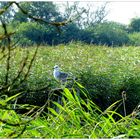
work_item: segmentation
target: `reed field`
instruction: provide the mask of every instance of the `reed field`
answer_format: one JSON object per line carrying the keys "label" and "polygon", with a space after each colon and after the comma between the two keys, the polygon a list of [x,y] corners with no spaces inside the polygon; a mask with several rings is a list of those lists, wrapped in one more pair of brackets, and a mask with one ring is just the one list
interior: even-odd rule
{"label": "reed field", "polygon": [[[32,58],[36,50],[36,46],[23,48],[18,47],[10,51],[8,76],[7,80],[8,83],[12,83],[17,74],[20,70],[21,65],[26,59],[26,67],[22,68],[22,73],[15,83],[20,81],[28,71],[30,69],[28,76],[22,85],[22,87],[16,86],[11,86],[1,92],[0,103],[0,138],[140,138],[140,104],[139,106],[140,98],[140,48],[132,46],[113,47],[89,45],[78,42],[76,43],[63,44],[56,46],[39,46],[35,59]],[[59,82],[54,79],[53,74],[53,68],[57,63],[64,72],[70,72],[77,78],[70,89],[68,85],[62,88]],[[5,76],[7,73],[7,57],[3,55],[8,52],[6,49],[3,53],[1,49],[0,58],[0,82],[3,86],[5,81]],[[52,90],[60,88],[64,90],[60,92],[61,100],[61,104],[55,100],[51,100],[52,107],[47,104],[48,94]],[[25,113],[19,113],[18,110],[24,108],[29,110]],[[44,91],[36,90],[44,87],[48,87]],[[30,67],[30,63],[33,60],[31,68]],[[14,92],[18,89],[20,92]],[[22,97],[23,93],[27,95]],[[20,103],[18,98],[20,95]],[[21,102],[26,99],[27,101]],[[45,111],[46,107],[48,111]]]}

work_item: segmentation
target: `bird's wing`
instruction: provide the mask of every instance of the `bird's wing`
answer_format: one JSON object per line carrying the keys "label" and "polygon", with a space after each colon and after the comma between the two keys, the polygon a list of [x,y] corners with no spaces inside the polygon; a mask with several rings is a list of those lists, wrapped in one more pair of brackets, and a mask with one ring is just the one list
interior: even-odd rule
{"label": "bird's wing", "polygon": [[67,75],[69,74],[62,72],[61,71],[59,77],[60,75],[60,79],[65,79],[69,76]]}

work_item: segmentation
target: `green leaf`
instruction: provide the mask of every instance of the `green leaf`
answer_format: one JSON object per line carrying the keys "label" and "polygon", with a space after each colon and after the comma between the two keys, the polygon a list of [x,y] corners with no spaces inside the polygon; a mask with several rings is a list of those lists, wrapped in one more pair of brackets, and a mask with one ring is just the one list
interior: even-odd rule
{"label": "green leaf", "polygon": [[76,82],[76,83],[80,88],[84,88],[80,83]]}
{"label": "green leaf", "polygon": [[48,108],[49,111],[56,116],[58,116],[58,113],[52,108]]}
{"label": "green leaf", "polygon": [[23,93],[19,93],[14,95],[10,97],[9,97],[4,101],[7,102],[17,97]]}

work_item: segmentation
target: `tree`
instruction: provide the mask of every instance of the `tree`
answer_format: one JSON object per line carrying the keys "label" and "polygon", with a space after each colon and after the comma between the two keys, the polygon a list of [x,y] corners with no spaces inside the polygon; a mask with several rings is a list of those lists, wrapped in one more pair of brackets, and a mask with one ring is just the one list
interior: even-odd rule
{"label": "tree", "polygon": [[[32,46],[34,44],[50,44],[48,45],[56,44],[61,42],[61,40],[62,39],[58,38],[58,33],[56,29],[54,28],[49,27],[45,25],[36,23],[37,22],[21,22],[23,23],[19,24],[18,29],[19,29],[15,36],[15,39],[18,40],[19,40],[19,44],[22,46]],[[21,40],[19,39],[22,38]],[[56,39],[57,37],[57,41]]]}
{"label": "tree", "polygon": [[7,9],[4,13],[0,15],[0,20],[2,20],[6,22],[7,23],[11,22],[13,19],[15,13],[15,9],[14,8],[10,3],[3,1],[4,2],[0,2],[0,9],[5,9],[6,8]]}
{"label": "tree", "polygon": [[76,14],[80,15],[79,14],[82,10],[83,12],[75,22],[78,26],[80,28],[87,28],[87,27],[95,25],[103,22],[104,20],[105,22],[105,17],[106,17],[108,13],[106,9],[108,3],[107,2],[103,3],[97,7],[97,3],[90,2],[88,3],[84,3],[84,5],[82,1],[81,3],[79,2],[74,2],[74,3],[70,5],[68,1],[64,6],[65,8],[65,10],[64,17],[67,18],[71,15],[76,15]]}
{"label": "tree", "polygon": [[104,22],[106,23],[102,23],[97,25],[93,27],[88,28],[88,32],[89,30],[92,34],[93,39],[93,43],[103,45],[114,46],[118,45],[120,46],[128,43],[129,39],[127,32],[125,30],[125,26],[121,24],[114,22]]}
{"label": "tree", "polygon": [[58,40],[56,41],[59,45],[59,43],[67,43],[72,41],[76,41],[80,40],[80,30],[76,25],[75,23],[72,23],[67,26],[63,27],[62,26],[62,31],[60,35],[59,33],[59,37],[58,35],[56,39]]}
{"label": "tree", "polygon": [[136,17],[136,18],[131,19],[130,25],[129,26],[130,32],[140,32],[140,18]]}
{"label": "tree", "polygon": [[[23,40],[19,41],[24,45],[31,45],[33,42],[39,44],[48,44],[50,45],[60,43],[63,39],[61,36],[63,36],[64,32],[66,33],[65,31],[66,27],[62,27],[60,32],[48,24],[49,25],[43,24],[39,25],[39,24],[31,22],[32,21],[34,21],[34,19],[30,19],[25,15],[21,9],[15,14],[15,19],[21,23],[22,21],[22,24],[19,24],[18,28],[19,28],[18,34],[16,38],[17,38],[22,35]],[[25,9],[31,16],[36,17],[40,19],[42,19],[53,24],[53,22],[60,21],[64,20],[64,19],[59,12],[56,5],[51,2],[22,2],[24,3],[20,3],[20,6]],[[59,23],[63,25],[68,22],[58,22],[55,24],[55,28],[56,27],[60,26],[57,23]],[[61,33],[60,37],[58,34]],[[72,36],[72,32],[71,30],[71,34]],[[65,38],[64,40],[66,41]],[[66,18],[65,20],[67,20]],[[15,25],[17,25],[16,23]],[[69,37],[66,39],[68,39]],[[62,40],[60,40],[61,38]]]}
{"label": "tree", "polygon": [[[20,6],[26,10],[30,15],[40,18],[44,20],[51,21],[60,21],[61,19],[61,17],[56,6],[57,5],[55,5],[51,2],[23,2],[19,4],[21,5]],[[32,21],[32,19],[30,19],[24,14],[23,13],[20,9],[15,15],[14,18],[19,21],[22,22]]]}

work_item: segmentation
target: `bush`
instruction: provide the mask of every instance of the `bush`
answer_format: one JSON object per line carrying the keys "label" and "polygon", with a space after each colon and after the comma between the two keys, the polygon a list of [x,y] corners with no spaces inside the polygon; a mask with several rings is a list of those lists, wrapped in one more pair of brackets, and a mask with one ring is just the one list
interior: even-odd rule
{"label": "bush", "polygon": [[[86,42],[88,38],[82,36],[85,36],[85,32],[81,30],[74,24],[70,24],[64,27],[60,28],[60,31],[59,31],[55,28],[51,26],[45,25],[41,25],[34,22],[21,22],[23,23],[19,24],[18,30],[16,35],[15,36],[16,40],[20,39],[19,42],[20,45],[25,46],[30,46],[34,44],[38,44],[47,45],[47,44],[51,45],[55,45],[63,43],[69,43],[67,42],[82,40],[84,42]],[[15,26],[15,23],[13,23],[13,26]]]}
{"label": "bush", "polygon": [[112,22],[106,22],[108,23],[103,23],[99,24],[94,27],[90,27],[88,30],[92,33],[93,41],[93,43],[102,45],[115,46],[121,46],[128,43],[129,40],[128,35],[126,31],[124,26],[123,25]]}
{"label": "bush", "polygon": [[53,45],[51,44],[55,41],[53,41],[57,35],[57,33],[54,27],[47,26],[38,24],[39,23],[32,22],[28,22],[30,23],[24,22],[26,23],[22,22],[24,23],[19,24],[18,30],[16,36],[15,34],[15,38],[18,40],[19,38],[19,44],[23,46],[30,46],[34,44],[48,44]]}
{"label": "bush", "polygon": [[130,33],[129,36],[129,44],[135,46],[140,46],[140,33],[138,32],[133,32],[135,33]]}

